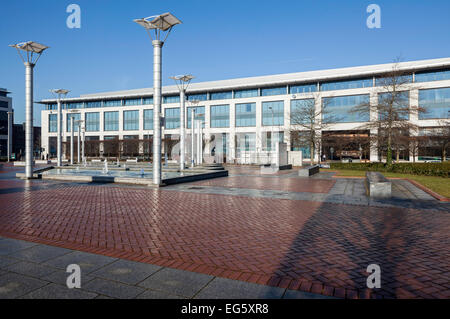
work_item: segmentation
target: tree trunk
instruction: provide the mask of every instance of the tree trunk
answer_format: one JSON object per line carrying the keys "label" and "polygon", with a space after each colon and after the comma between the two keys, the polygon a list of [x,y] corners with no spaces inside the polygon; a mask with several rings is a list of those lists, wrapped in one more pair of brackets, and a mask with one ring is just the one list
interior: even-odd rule
{"label": "tree trunk", "polygon": [[386,160],[386,164],[388,167],[392,166],[392,153],[391,140],[391,136],[390,132],[388,132],[388,136],[387,151]]}
{"label": "tree trunk", "polygon": [[311,165],[314,165],[315,161],[314,159],[315,157],[315,152],[314,143],[311,143],[310,146],[310,153],[311,161]]}

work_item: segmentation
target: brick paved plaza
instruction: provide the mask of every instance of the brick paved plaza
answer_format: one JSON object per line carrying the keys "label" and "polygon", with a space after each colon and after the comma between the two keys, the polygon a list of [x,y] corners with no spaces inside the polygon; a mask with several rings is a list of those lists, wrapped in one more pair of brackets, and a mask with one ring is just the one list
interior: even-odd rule
{"label": "brick paved plaza", "polygon": [[[7,166],[0,173],[0,237],[0,251],[7,250],[0,257],[0,288],[15,271],[10,258],[20,260],[21,256],[9,255],[7,241],[15,239],[114,258],[148,264],[152,267],[165,267],[209,276],[209,281],[230,279],[248,283],[272,286],[289,292],[296,291],[346,298],[450,298],[450,224],[450,204],[440,202],[405,181],[395,182],[393,191],[399,198],[386,201],[372,201],[365,197],[361,180],[338,180],[325,173],[310,179],[296,177],[296,171],[285,171],[276,175],[259,175],[259,171],[251,168],[231,168],[229,177],[156,189],[127,186],[54,182],[38,180],[24,181],[13,178],[17,170]],[[372,290],[366,289],[366,267],[371,264],[380,264],[382,271],[382,288]],[[256,297],[271,297],[270,292]]]}

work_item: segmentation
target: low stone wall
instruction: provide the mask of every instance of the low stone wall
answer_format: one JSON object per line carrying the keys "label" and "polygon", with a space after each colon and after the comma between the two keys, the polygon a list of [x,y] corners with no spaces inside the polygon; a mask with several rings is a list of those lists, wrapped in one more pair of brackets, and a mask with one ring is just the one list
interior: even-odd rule
{"label": "low stone wall", "polygon": [[300,177],[309,177],[319,173],[320,171],[320,166],[318,165],[312,165],[314,166],[310,166],[300,169],[298,174],[299,174]]}
{"label": "low stone wall", "polygon": [[368,196],[376,198],[390,198],[392,195],[392,183],[384,177],[381,173],[375,172],[366,172],[366,185],[368,192]]}

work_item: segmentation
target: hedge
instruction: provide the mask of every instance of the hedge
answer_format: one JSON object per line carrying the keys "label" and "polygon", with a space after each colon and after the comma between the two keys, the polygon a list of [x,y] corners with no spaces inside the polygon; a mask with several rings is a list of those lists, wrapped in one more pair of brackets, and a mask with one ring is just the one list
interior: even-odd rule
{"label": "hedge", "polygon": [[450,177],[450,162],[446,162],[442,163],[401,163],[393,164],[389,169],[385,163],[331,163],[330,168],[333,169],[357,170],[366,171],[372,171],[385,172],[400,173],[416,175],[435,176],[446,177]]}

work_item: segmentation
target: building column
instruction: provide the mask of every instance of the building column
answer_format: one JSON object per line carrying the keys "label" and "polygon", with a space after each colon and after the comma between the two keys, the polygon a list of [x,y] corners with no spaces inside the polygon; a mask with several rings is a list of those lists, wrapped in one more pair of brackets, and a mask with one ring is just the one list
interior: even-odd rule
{"label": "building column", "polygon": [[[420,90],[416,89],[414,90],[410,90],[410,94],[409,99],[410,97],[410,121],[414,124],[418,125],[419,117],[418,106],[419,108],[419,91]],[[409,162],[417,162],[418,160],[418,142],[416,141],[411,141],[409,155]],[[416,129],[411,129],[409,133],[410,137],[415,137],[419,136],[419,128]],[[416,149],[416,154],[414,154],[414,149]]]}
{"label": "building column", "polygon": [[235,113],[235,104],[230,104],[230,131],[228,140],[229,148],[228,146],[228,151],[227,162],[229,162],[233,163],[236,157],[235,141],[236,137],[236,129],[235,122],[236,118]]}
{"label": "building column", "polygon": [[[370,162],[377,162],[381,160],[378,155],[378,144],[377,140],[372,137],[374,136],[378,136],[378,129],[371,129],[370,132]],[[377,121],[378,119],[378,112],[377,108],[378,102],[378,97],[377,92],[373,91],[370,94],[370,108],[369,113],[370,111],[369,117],[371,122]]]}
{"label": "building column", "polygon": [[12,149],[13,130],[13,113],[14,112],[10,111],[6,114],[8,114],[8,135],[7,148],[7,152],[8,162],[10,162]]}

